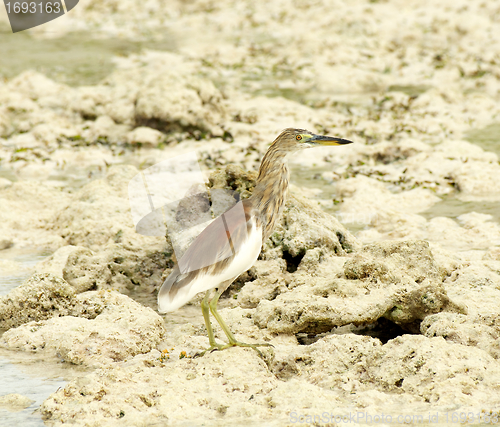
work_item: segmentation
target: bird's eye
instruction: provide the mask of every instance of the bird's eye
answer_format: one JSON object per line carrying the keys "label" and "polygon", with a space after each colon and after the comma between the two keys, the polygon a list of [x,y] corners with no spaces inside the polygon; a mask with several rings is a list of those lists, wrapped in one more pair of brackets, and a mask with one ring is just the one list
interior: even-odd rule
{"label": "bird's eye", "polygon": [[302,138],[302,136],[301,135],[297,135],[296,138],[296,140],[300,141]]}

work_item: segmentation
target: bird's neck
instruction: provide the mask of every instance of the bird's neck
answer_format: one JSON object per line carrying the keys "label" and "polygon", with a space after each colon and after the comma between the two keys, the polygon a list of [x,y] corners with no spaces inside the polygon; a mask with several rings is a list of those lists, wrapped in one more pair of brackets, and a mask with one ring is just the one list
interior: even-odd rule
{"label": "bird's neck", "polygon": [[267,239],[272,232],[280,216],[285,203],[288,190],[289,180],[289,172],[287,164],[287,158],[288,152],[274,149],[272,145],[261,162],[259,173],[253,193],[250,199],[254,208],[259,211],[263,229],[263,240]]}

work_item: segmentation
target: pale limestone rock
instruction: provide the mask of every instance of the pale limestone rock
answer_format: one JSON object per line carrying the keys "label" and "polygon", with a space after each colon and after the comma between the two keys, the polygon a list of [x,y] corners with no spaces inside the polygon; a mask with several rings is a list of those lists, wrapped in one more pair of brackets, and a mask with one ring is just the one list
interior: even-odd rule
{"label": "pale limestone rock", "polygon": [[62,238],[47,230],[56,209],[62,209],[72,198],[67,194],[52,188],[47,184],[35,181],[18,181],[8,188],[3,190],[0,195],[0,234],[2,238],[13,242],[17,248],[30,247],[39,247],[54,250],[63,245]]}
{"label": "pale limestone rock", "polygon": [[460,192],[461,198],[465,200],[500,200],[500,190],[498,184],[500,177],[500,165],[497,160],[490,163],[480,162],[468,162],[455,169],[450,175],[454,182]]}
{"label": "pale limestone rock", "polygon": [[0,108],[0,137],[7,137],[12,131],[12,124],[8,118],[7,112],[5,108],[4,106],[4,108]]}
{"label": "pale limestone rock", "polygon": [[151,147],[155,147],[163,141],[165,137],[162,133],[155,129],[147,127],[142,126],[134,129],[128,133],[126,137],[127,141],[131,144],[138,144]]}
{"label": "pale limestone rock", "polygon": [[[184,420],[204,418],[208,420],[223,417],[242,419],[252,416],[266,417],[268,410],[265,403],[269,392],[276,387],[276,379],[267,369],[265,363],[252,352],[238,349],[234,352],[217,352],[200,359],[192,359],[172,360],[165,363],[160,362],[160,352],[152,352],[142,358],[135,358],[117,370],[113,367],[108,367],[68,384],[65,395],[55,395],[44,403],[42,410],[45,418],[54,418],[64,421],[78,414],[77,419],[87,422],[96,422],[101,419],[100,411],[102,407],[114,406],[110,414],[114,418],[122,418],[122,422],[134,424],[139,417],[144,420],[145,411],[150,412],[149,419],[174,422]],[[66,401],[71,401],[78,396],[82,399],[72,409],[73,415],[66,412]],[[130,380],[134,378],[137,372],[141,372],[142,379],[134,387],[130,387]],[[235,354],[239,354],[240,363],[234,364]],[[95,399],[96,395],[100,395],[102,399]],[[119,391],[116,386],[120,383]]]}
{"label": "pale limestone rock", "polygon": [[0,178],[0,190],[2,190],[11,187],[13,183],[9,180],[5,178],[1,177]]}
{"label": "pale limestone rock", "polygon": [[147,292],[152,292],[162,281],[162,273],[167,267],[172,265],[172,252],[166,244],[160,241],[149,245],[130,247],[118,244],[110,244],[105,249],[94,254],[82,251],[76,251],[70,254],[63,270],[63,276],[67,282],[80,291],[92,289],[114,289],[126,292],[140,287]]}
{"label": "pale limestone rock", "polygon": [[255,277],[252,281],[246,282],[244,287],[238,293],[237,298],[238,302],[242,307],[251,308],[255,308],[263,300],[273,300],[277,295],[286,291],[286,287],[291,281],[290,274],[287,274],[286,267],[286,262],[281,258],[277,258],[272,260],[257,260],[251,271]]}
{"label": "pale limestone rock", "polygon": [[286,208],[283,213],[282,224],[282,228],[276,229],[270,239],[275,242],[279,241],[283,251],[289,253],[292,257],[305,254],[306,251],[316,248],[324,248],[329,251],[340,256],[354,251],[359,248],[359,244],[349,231],[344,228],[337,219],[324,212],[308,200],[303,197],[291,195],[287,201]]}
{"label": "pale limestone rock", "polygon": [[170,261],[170,253],[163,250],[163,244],[143,248],[139,247],[134,250],[126,249],[120,244],[110,244],[102,251],[94,252],[83,246],[63,246],[52,255],[38,264],[35,269],[37,273],[50,273],[63,278],[69,284],[74,288],[77,293],[92,290],[112,289],[124,291],[132,290],[139,286],[153,290],[160,283],[163,270]]}
{"label": "pale limestone rock", "polygon": [[485,254],[483,259],[488,260],[493,260],[500,261],[500,247],[493,247]]}
{"label": "pale limestone rock", "polygon": [[470,221],[467,219],[473,213],[460,216],[462,225],[450,218],[444,217],[437,217],[433,218],[425,224],[426,232],[423,234],[430,240],[440,244],[447,249],[462,250],[460,251],[468,250],[487,249],[500,242],[500,225],[490,220],[490,215],[475,214],[476,220]]}
{"label": "pale limestone rock", "polygon": [[161,76],[154,75],[154,79],[150,78],[148,83],[141,88],[135,103],[135,116],[137,122],[146,124],[156,122],[156,126],[163,131],[177,131],[192,128],[218,136],[222,136],[223,132],[220,126],[225,112],[220,93],[210,81],[169,72],[166,70]]}
{"label": "pale limestone rock", "polygon": [[470,405],[481,400],[486,394],[498,402],[498,397],[493,397],[499,388],[495,380],[500,372],[500,364],[483,351],[462,345],[448,343],[441,338],[426,338],[421,336],[405,335],[392,340],[383,346],[377,339],[349,334],[344,335],[330,335],[309,346],[289,347],[278,347],[270,368],[281,379],[298,378],[327,389],[339,389],[351,394],[354,400],[364,400],[367,393],[376,390],[387,396],[401,390],[416,400],[433,404],[438,401],[440,405],[451,405],[456,401]]}
{"label": "pale limestone rock", "polygon": [[129,290],[139,286],[148,287],[152,291],[160,282],[163,270],[171,264],[172,251],[162,238],[143,236],[136,232],[130,213],[130,203],[128,199],[128,182],[139,171],[131,166],[114,166],[108,172],[105,179],[92,181],[73,195],[71,203],[53,214],[48,229],[65,240],[71,246],[60,250],[40,266],[38,271],[45,271],[46,268],[63,278],[79,292],[92,289],[111,289]]}
{"label": "pale limestone rock", "polygon": [[136,233],[132,221],[127,191],[129,181],[139,172],[132,166],[115,166],[110,169],[105,179],[92,181],[79,190],[74,196],[70,204],[56,214],[52,219],[51,230],[61,235],[70,245],[85,246],[91,249],[100,249],[107,244],[122,242],[129,245],[138,239],[144,238]]}
{"label": "pale limestone rock", "polygon": [[258,325],[276,333],[295,333],[299,332],[320,333],[328,331],[335,327],[352,323],[356,325],[375,322],[379,317],[384,317],[410,330],[418,330],[419,322],[430,314],[442,311],[465,312],[465,308],[450,300],[442,283],[445,273],[434,261],[427,242],[386,242],[366,246],[351,258],[346,258],[343,266],[338,263],[331,263],[326,256],[315,271],[310,268],[298,269],[297,273],[293,275],[287,290],[269,301],[265,299],[260,302],[253,317]]}
{"label": "pale limestone rock", "polygon": [[368,374],[371,381],[389,392],[399,390],[419,397],[427,403],[445,405],[456,404],[472,406],[489,399],[498,406],[498,397],[499,385],[497,378],[500,371],[500,364],[484,351],[479,349],[455,344],[448,344],[440,337],[429,339],[425,337],[413,335],[404,335],[388,342],[380,353],[373,358],[372,367]]}
{"label": "pale limestone rock", "polygon": [[4,408],[10,411],[10,412],[14,412],[21,411],[29,407],[34,401],[23,395],[16,393],[11,393],[6,395],[0,396],[0,407]]}
{"label": "pale limestone rock", "polygon": [[[165,332],[165,328],[162,318],[152,310],[119,293],[107,291],[91,291],[80,294],[73,298],[65,316],[30,322],[15,328],[10,329],[3,334],[0,341],[1,346],[9,349],[36,352],[44,351],[49,352],[70,363],[97,366],[123,360],[138,354],[148,352],[159,344]],[[56,313],[48,311],[53,317]]]}
{"label": "pale limestone rock", "polygon": [[[469,345],[476,345],[498,358],[497,340],[489,339],[500,334],[500,262],[489,260],[464,262],[445,279],[444,285],[450,297],[454,301],[467,307],[468,315],[465,320],[460,317],[456,318],[438,317],[434,328],[431,323],[424,325],[432,334],[435,330],[437,335],[445,335],[447,330],[456,330],[455,338],[460,342],[465,342],[470,335]],[[433,322],[432,318],[428,322]]]}
{"label": "pale limestone rock", "polygon": [[304,346],[276,346],[275,355],[270,364],[270,369],[280,380],[287,380],[297,377],[301,377],[310,383],[326,389],[341,389],[347,392],[353,392],[363,390],[360,374],[363,370],[369,368],[371,354],[378,354],[383,347],[379,340],[370,337],[351,334],[343,335],[330,335],[320,339],[313,344]]}
{"label": "pale limestone rock", "polygon": [[[0,168],[10,169],[18,178],[41,179],[54,175],[79,179],[100,176],[114,161],[150,165],[167,156],[201,148],[205,165],[216,169],[231,161],[253,171],[268,145],[283,127],[296,126],[351,139],[356,143],[346,147],[309,150],[292,159],[300,165],[329,166],[328,182],[362,190],[360,174],[372,178],[363,193],[342,195],[346,214],[341,219],[367,228],[356,235],[362,243],[386,239],[430,240],[436,264],[422,262],[435,282],[445,280],[428,291],[438,293],[437,304],[443,303],[442,286],[453,302],[468,306],[469,315],[444,312],[429,315],[421,322],[427,333],[445,337],[402,336],[382,346],[376,339],[351,335],[324,337],[311,346],[298,346],[294,334],[275,334],[254,324],[255,307],[294,292],[297,307],[312,297],[331,298],[333,282],[338,300],[350,302],[342,316],[353,316],[348,310],[365,300],[368,310],[384,312],[373,303],[400,278],[408,281],[398,295],[405,310],[392,312],[393,320],[422,316],[439,307],[429,300],[422,303],[424,284],[419,266],[404,274],[409,263],[394,262],[394,256],[355,250],[353,260],[337,235],[341,251],[334,257],[335,233],[343,230],[332,222],[291,216],[293,231],[281,225],[235,299],[221,301],[229,306],[241,303],[246,307],[220,310],[240,340],[272,342],[276,347],[276,362],[284,360],[292,373],[287,381],[276,380],[251,350],[233,349],[205,356],[208,360],[177,360],[180,349],[194,352],[208,346],[199,307],[185,307],[197,312],[196,322],[169,314],[167,343],[175,347],[176,368],[156,366],[157,351],[91,375],[57,393],[45,405],[48,421],[118,425],[204,423],[208,425],[255,423],[298,424],[291,414],[350,414],[352,410],[374,415],[444,411],[498,413],[498,361],[486,355],[495,356],[499,314],[498,221],[471,214],[456,220],[417,215],[437,201],[435,195],[474,201],[498,200],[498,156],[462,140],[465,136],[481,143],[481,129],[500,118],[496,3],[453,0],[430,2],[339,2],[333,9],[328,2],[295,2],[293,9],[278,1],[241,2],[236,9],[231,2],[138,2],[130,0],[88,0],[62,19],[32,29],[34,36],[62,36],[76,29],[122,38],[163,37],[176,40],[178,54],[151,51],[114,59],[118,70],[97,86],[69,88],[31,71],[0,85]],[[75,199],[78,206],[68,210],[42,187],[0,199],[0,236],[18,246],[45,246],[53,250],[70,243],[88,247],[95,253],[74,257],[64,268],[63,276],[80,290],[110,286],[122,289],[145,283],[152,288],[170,258],[152,241],[134,236],[126,218],[125,172],[110,191],[110,178],[77,194],[61,193],[68,205]],[[163,151],[143,148],[130,152],[126,143],[130,130],[144,124],[173,133]],[[365,279],[343,280],[345,263],[350,262],[349,275],[366,274]],[[217,139],[188,140],[186,133],[198,138],[221,134],[233,144]],[[87,300],[85,307],[96,317],[102,306]],[[302,22],[316,22],[305,31],[296,31]],[[257,382],[276,387],[257,389]],[[466,136],[474,128],[478,137]],[[342,424],[334,419],[322,424]],[[218,340],[225,335],[217,328]]]}
{"label": "pale limestone rock", "polygon": [[[58,250],[35,266],[35,273],[49,273],[60,278],[64,278],[63,270],[66,266],[69,258],[73,254],[85,254],[92,255],[92,251],[82,246],[77,246],[70,245],[59,248]],[[77,288],[79,287],[74,286],[77,292],[82,291]]]}
{"label": "pale limestone rock", "polygon": [[332,414],[345,415],[354,406],[372,415],[383,412],[395,417],[401,413],[401,406],[411,404],[420,411],[431,411],[438,401],[441,408],[453,407],[458,402],[467,409],[479,404],[486,398],[493,408],[499,406],[498,383],[500,368],[498,362],[481,350],[447,342],[443,339],[409,335],[396,338],[383,345],[376,339],[347,334],[326,337],[309,346],[276,345],[274,355],[266,350],[267,365],[253,350],[237,348],[221,352],[212,352],[201,358],[178,357],[178,349],[169,353],[154,350],[147,354],[136,356],[131,360],[108,365],[93,373],[72,381],[63,389],[56,392],[43,403],[42,412],[46,420],[73,420],[79,425],[85,422],[99,423],[104,413],[113,418],[134,425],[139,418],[151,422],[167,421],[178,424],[202,418],[207,425],[223,422],[235,422],[252,417],[262,422],[273,420],[290,421],[291,417],[303,414],[324,414],[326,406]]}
{"label": "pale limestone rock", "polygon": [[107,143],[115,144],[123,142],[126,134],[130,129],[129,125],[117,124],[110,116],[102,114],[96,120],[90,123],[87,127],[82,130],[81,135],[85,140],[92,141],[104,141]]}
{"label": "pale limestone rock", "polygon": [[439,313],[426,317],[420,326],[422,334],[427,337],[433,337],[438,336],[442,337],[447,341],[468,346],[478,347],[486,352],[496,359],[500,359],[500,327],[494,328],[483,323],[479,323],[479,319],[474,322],[471,318],[460,314],[452,313]]}
{"label": "pale limestone rock", "polygon": [[425,211],[440,200],[437,196],[427,189],[418,188],[400,193],[393,193],[388,190],[383,183],[375,179],[357,175],[355,178],[341,181],[337,184],[337,196],[346,199],[341,207],[340,216],[342,222],[347,223],[368,224],[386,233],[390,232],[399,233],[398,238],[410,238],[414,236],[403,235],[405,222],[417,225],[420,219],[417,213]]}
{"label": "pale limestone rock", "polygon": [[62,279],[48,273],[34,275],[22,285],[12,290],[9,294],[0,297],[0,328],[7,329],[14,328],[31,321],[40,321],[59,316],[66,316],[70,314],[74,304],[75,290]]}
{"label": "pale limestone rock", "polygon": [[31,99],[36,100],[43,97],[51,95],[57,95],[66,90],[67,86],[59,84],[48,78],[44,75],[33,70],[29,70],[22,73],[18,76],[8,82],[7,88],[15,92],[17,92]]}
{"label": "pale limestone rock", "polygon": [[0,259],[0,276],[16,275],[20,273],[22,274],[26,272],[26,268],[23,267],[21,263],[14,261],[10,260]]}

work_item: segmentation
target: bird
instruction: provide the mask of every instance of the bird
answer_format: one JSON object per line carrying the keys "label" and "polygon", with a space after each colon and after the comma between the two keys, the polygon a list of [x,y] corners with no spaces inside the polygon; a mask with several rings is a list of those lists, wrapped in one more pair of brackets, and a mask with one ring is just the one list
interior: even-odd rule
{"label": "bird", "polygon": [[[224,349],[236,346],[253,348],[262,356],[258,347],[271,345],[269,343],[259,344],[249,344],[238,341],[217,311],[217,304],[221,295],[239,275],[253,266],[261,251],[262,245],[271,234],[283,211],[288,191],[290,175],[287,163],[290,155],[312,147],[350,144],[352,141],[336,137],[318,135],[304,129],[286,128],[271,144],[262,160],[254,189],[250,197],[237,203],[210,223],[196,238],[182,256],[162,285],[158,293],[158,311],[163,314],[174,311],[188,302],[198,293],[205,292],[201,306],[209,341],[209,347],[197,355],[202,356],[207,352]],[[210,319],[211,313],[227,337],[228,342],[224,344],[216,342]]]}

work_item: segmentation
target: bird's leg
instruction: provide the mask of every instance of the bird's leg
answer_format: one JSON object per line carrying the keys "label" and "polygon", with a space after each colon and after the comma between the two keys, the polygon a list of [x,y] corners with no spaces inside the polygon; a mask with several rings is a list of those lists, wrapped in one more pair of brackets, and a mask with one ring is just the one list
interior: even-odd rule
{"label": "bird's leg", "polygon": [[211,351],[215,349],[221,350],[224,346],[224,345],[216,343],[210,319],[209,297],[212,290],[208,290],[205,295],[205,296],[201,302],[201,307],[206,326],[210,347],[204,351],[195,356],[203,356],[207,351]]}
{"label": "bird's leg", "polygon": [[217,310],[218,301],[220,297],[224,290],[219,288],[214,295],[209,304],[210,310],[217,321],[226,335],[230,344],[234,343],[237,341],[229,328],[221,317]]}
{"label": "bird's leg", "polygon": [[215,340],[213,330],[211,325],[210,318],[209,299],[210,291],[211,290],[207,291],[205,296],[201,302],[201,307],[206,326],[207,331],[209,339],[210,346],[216,348],[217,344]]}
{"label": "bird's leg", "polygon": [[233,334],[220,315],[217,310],[217,305],[219,298],[226,288],[219,288],[210,302],[209,305],[210,310],[217,321],[226,335],[228,339],[229,343],[221,348],[219,348],[220,350],[234,346],[247,347],[253,348],[261,357],[263,355],[257,347],[260,346],[273,346],[269,343],[257,344],[250,344],[244,343],[237,341]]}

